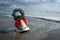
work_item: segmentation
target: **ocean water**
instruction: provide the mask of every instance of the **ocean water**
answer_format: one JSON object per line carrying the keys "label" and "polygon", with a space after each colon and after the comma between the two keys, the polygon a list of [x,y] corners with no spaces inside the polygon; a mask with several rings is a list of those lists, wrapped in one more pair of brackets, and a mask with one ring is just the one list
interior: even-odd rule
{"label": "ocean water", "polygon": [[23,0],[22,1],[20,0],[0,0],[0,16],[3,15],[4,16],[11,17],[13,16],[11,16],[12,14],[13,9],[18,8],[19,8],[23,9],[26,15],[27,16],[34,17],[43,18],[47,19],[52,20],[60,21],[60,10],[59,12],[60,8],[60,5],[59,7],[60,4],[59,5],[60,2],[59,0],[37,0],[39,1],[35,0],[25,0],[27,1]]}
{"label": "ocean water", "polygon": [[[30,13],[30,14],[25,13],[25,16],[33,17],[42,18],[50,20],[60,21],[60,13],[34,13],[36,14],[32,13],[34,14]],[[0,16],[11,17],[12,17],[12,12],[8,12],[4,13],[0,13]]]}

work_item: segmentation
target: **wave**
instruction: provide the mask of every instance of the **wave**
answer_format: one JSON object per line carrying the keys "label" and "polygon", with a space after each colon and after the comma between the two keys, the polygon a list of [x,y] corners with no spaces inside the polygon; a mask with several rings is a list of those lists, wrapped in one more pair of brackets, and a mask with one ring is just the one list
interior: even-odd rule
{"label": "wave", "polygon": [[[37,16],[25,15],[27,17],[33,18],[40,19],[44,20],[49,21],[59,22],[60,24],[60,17],[54,17],[42,16]],[[6,17],[12,17],[12,15],[3,15]]]}

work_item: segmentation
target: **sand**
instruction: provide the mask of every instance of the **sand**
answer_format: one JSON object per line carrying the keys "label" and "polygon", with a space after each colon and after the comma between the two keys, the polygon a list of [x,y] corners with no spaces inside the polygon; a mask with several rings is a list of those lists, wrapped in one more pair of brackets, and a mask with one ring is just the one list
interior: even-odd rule
{"label": "sand", "polygon": [[[30,27],[30,32],[20,33],[16,32],[4,33],[0,33],[0,40],[60,40],[60,23],[58,22],[51,21],[40,19],[30,17],[26,17],[28,22],[28,26]],[[1,15],[0,20],[0,30],[3,30],[11,28],[15,28],[14,23],[14,21],[12,17],[3,17],[5,16],[2,17]]]}

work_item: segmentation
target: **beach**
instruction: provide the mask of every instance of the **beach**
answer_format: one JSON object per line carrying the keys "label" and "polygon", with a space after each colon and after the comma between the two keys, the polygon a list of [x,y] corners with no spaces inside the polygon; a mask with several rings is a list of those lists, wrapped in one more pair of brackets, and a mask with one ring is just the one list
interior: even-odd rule
{"label": "beach", "polygon": [[[37,18],[30,17],[26,17],[28,22],[28,27],[30,27],[30,32],[20,33],[16,32],[4,33],[0,33],[0,40],[60,40],[60,23],[58,22],[52,21],[48,20],[50,21],[46,20],[45,20]],[[13,17],[9,17],[3,16],[1,14],[0,19],[0,30],[3,30],[11,28],[15,28],[14,24],[14,20]]]}

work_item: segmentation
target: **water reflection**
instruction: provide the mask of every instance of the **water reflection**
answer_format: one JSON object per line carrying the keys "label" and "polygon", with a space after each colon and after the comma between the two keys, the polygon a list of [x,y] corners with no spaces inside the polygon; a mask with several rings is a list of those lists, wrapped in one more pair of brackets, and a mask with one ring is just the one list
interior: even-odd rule
{"label": "water reflection", "polygon": [[26,40],[27,36],[29,32],[24,32],[26,33],[16,33],[15,40]]}

